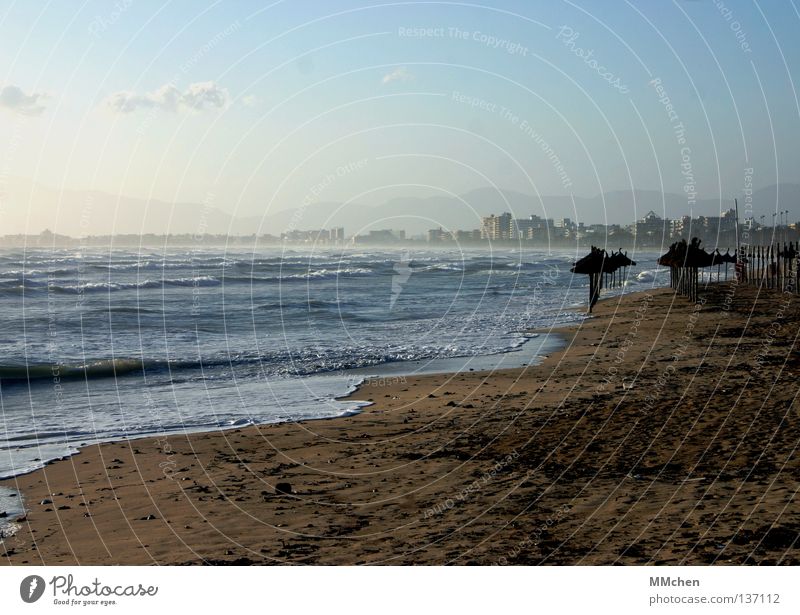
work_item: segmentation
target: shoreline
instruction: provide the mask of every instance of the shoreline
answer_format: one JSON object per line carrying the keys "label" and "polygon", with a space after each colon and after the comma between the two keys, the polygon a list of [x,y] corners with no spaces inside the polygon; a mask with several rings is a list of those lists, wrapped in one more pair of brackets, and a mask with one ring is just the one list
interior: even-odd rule
{"label": "shoreline", "polygon": [[[716,383],[705,360],[734,361],[728,338],[718,337],[720,327],[741,320],[746,328],[763,327],[777,301],[765,302],[750,289],[738,288],[733,313],[719,314],[728,284],[708,288],[709,301],[699,310],[690,335],[693,342],[672,365],[681,376],[662,385],[664,360],[670,358],[695,309],[666,288],[601,299],[594,317],[557,331],[566,344],[536,366],[495,371],[420,375],[375,386],[364,383],[346,399],[370,396],[371,406],[357,415],[111,442],[84,448],[76,455],[0,484],[23,492],[29,512],[18,533],[0,544],[0,560],[13,564],[286,563],[344,564],[545,563],[571,564],[798,563],[788,541],[797,537],[796,487],[784,484],[798,464],[786,456],[782,474],[764,466],[756,448],[735,463],[760,474],[755,482],[715,463],[705,451],[753,449],[752,443],[740,442],[726,431],[747,427],[748,412],[732,420],[731,400],[743,397],[735,382]],[[768,433],[778,452],[789,453],[796,426]],[[768,394],[785,398],[798,389],[794,381]],[[753,496],[762,510],[742,513]],[[728,502],[710,522],[705,511]],[[800,314],[792,302],[789,321]]]}
{"label": "shoreline", "polygon": [[[516,368],[542,361],[551,352],[560,347],[559,336],[543,329],[521,332],[526,337],[519,345],[501,353],[432,359],[388,362],[369,367],[361,367],[331,372],[323,372],[297,377],[298,382],[308,378],[341,378],[346,384],[347,392],[327,398],[325,402],[350,402],[350,406],[341,409],[339,413],[325,416],[301,418],[300,421],[330,420],[344,418],[358,414],[372,403],[358,400],[353,397],[365,382],[397,377],[412,378],[421,375],[440,375],[454,373],[458,370],[471,372],[490,371],[496,368],[485,365],[499,366],[510,361]],[[214,426],[198,426],[188,429],[182,427],[160,432],[142,433],[121,437],[117,436],[99,439],[81,438],[73,442],[54,444],[65,448],[63,454],[44,461],[38,466],[22,470],[14,474],[0,475],[0,482],[15,479],[40,470],[52,463],[68,459],[87,447],[118,442],[125,442],[151,438],[158,439],[174,435],[212,433],[254,425],[274,425],[298,422],[292,419],[238,423]],[[466,366],[471,362],[483,367],[470,368]],[[541,342],[536,349],[532,350],[537,339]],[[431,364],[441,365],[437,368],[429,368]]]}
{"label": "shoreline", "polygon": [[[530,366],[539,364],[549,356],[541,352],[545,345],[549,344],[547,351],[552,352],[562,347],[564,343],[561,331],[575,325],[570,324],[558,328],[524,331],[526,339],[518,346],[506,352],[494,354],[431,360],[403,361],[378,365],[373,368],[356,368],[335,374],[344,377],[358,375],[350,381],[347,394],[331,398],[337,402],[352,402],[352,406],[343,410],[340,414],[324,417],[302,419],[302,421],[324,421],[342,419],[357,415],[375,403],[370,401],[363,401],[353,398],[366,383],[372,384],[400,378],[413,378],[422,375],[434,376],[461,373],[437,369],[424,369],[416,372],[406,371],[410,366],[436,364],[453,365],[464,361],[463,371],[474,373],[494,372],[494,368],[480,369],[465,367],[473,359],[482,365],[495,358],[495,365],[501,364],[510,356],[525,356],[524,364]],[[0,514],[7,513],[0,521],[0,542],[13,536],[19,529],[15,522],[2,522],[6,519],[25,518],[30,510],[23,508],[16,509],[8,502],[8,498],[17,498],[18,504],[24,499],[23,494],[14,489],[4,486],[5,482],[15,481],[25,476],[42,470],[51,464],[65,461],[79,454],[87,447],[149,439],[159,441],[174,435],[212,434],[245,427],[290,424],[299,421],[284,420],[279,421],[220,426],[216,429],[200,428],[188,431],[178,430],[152,434],[142,434],[123,438],[105,439],[84,444],[74,444],[74,451],[43,462],[41,466],[25,470],[11,476],[0,476]],[[532,341],[540,338],[540,343],[536,351],[526,353],[522,351],[528,346],[535,346]],[[321,375],[331,377],[334,373]]]}

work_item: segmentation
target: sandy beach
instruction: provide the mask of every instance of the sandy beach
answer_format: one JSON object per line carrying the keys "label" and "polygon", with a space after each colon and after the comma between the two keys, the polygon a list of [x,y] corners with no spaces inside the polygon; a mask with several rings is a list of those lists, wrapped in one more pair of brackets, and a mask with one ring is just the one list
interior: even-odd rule
{"label": "sandy beach", "polygon": [[697,307],[667,288],[603,300],[581,326],[561,331],[567,345],[537,366],[522,369],[366,381],[352,397],[374,403],[358,416],[109,443],[86,447],[78,454],[2,484],[22,492],[28,513],[18,521],[19,531],[0,545],[0,563],[21,564],[800,564],[800,485],[797,333],[800,314],[797,297],[722,283],[707,289]]}

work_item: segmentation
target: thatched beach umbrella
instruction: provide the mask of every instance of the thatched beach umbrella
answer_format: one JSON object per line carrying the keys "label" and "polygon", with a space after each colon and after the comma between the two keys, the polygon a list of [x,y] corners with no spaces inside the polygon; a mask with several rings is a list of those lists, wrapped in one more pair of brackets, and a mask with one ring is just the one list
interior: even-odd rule
{"label": "thatched beach umbrella", "polygon": [[590,253],[576,262],[571,269],[572,273],[590,275],[590,283],[589,312],[591,312],[599,297],[603,284],[603,276],[612,275],[612,285],[616,283],[614,273],[619,269],[637,264],[626,256],[621,250],[610,255],[603,249],[591,246]]}
{"label": "thatched beach umbrella", "polygon": [[589,314],[598,300],[602,284],[602,277],[604,265],[607,257],[606,251],[591,245],[590,253],[576,262],[574,264],[570,271],[574,273],[589,275]]}
{"label": "thatched beach umbrella", "polygon": [[693,237],[690,243],[683,239],[671,245],[669,251],[658,259],[658,265],[670,267],[671,279],[671,286],[694,301],[697,299],[697,291],[698,269],[713,266],[715,262],[715,255],[710,254],[700,247],[701,240]]}
{"label": "thatched beach umbrella", "polygon": [[627,252],[623,253],[621,249],[618,251],[613,253],[608,257],[606,259],[603,265],[605,273],[611,274],[612,278],[612,286],[616,286],[618,279],[615,274],[619,269],[623,270],[620,279],[624,279],[627,267],[636,265],[636,262],[627,257]]}

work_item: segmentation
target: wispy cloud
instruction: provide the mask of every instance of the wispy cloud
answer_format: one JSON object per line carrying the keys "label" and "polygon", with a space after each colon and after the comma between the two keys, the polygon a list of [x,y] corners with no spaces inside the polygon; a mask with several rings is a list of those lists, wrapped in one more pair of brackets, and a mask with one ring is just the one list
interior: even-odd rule
{"label": "wispy cloud", "polygon": [[37,116],[42,114],[45,108],[42,102],[49,97],[42,93],[37,93],[27,94],[19,87],[15,85],[5,85],[0,90],[0,107],[25,115],[32,116]]}
{"label": "wispy cloud", "polygon": [[413,74],[405,67],[399,67],[383,76],[382,81],[383,84],[388,84],[397,81],[409,81],[414,79]]}
{"label": "wispy cloud", "polygon": [[229,102],[229,95],[227,90],[218,86],[214,81],[191,83],[186,90],[182,92],[175,86],[169,83],[150,93],[139,94],[134,92],[125,91],[112,94],[105,99],[105,105],[114,112],[123,113],[131,113],[143,108],[154,108],[173,113],[188,110],[202,110],[206,108],[225,108]]}

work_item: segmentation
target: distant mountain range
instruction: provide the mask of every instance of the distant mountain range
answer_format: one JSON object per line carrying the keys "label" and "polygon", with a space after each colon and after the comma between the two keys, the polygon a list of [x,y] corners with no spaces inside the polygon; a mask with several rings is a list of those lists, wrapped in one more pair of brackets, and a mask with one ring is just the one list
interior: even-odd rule
{"label": "distant mountain range", "polygon": [[[607,192],[591,198],[558,196],[537,197],[512,191],[483,188],[470,191],[456,198],[443,196],[397,198],[377,204],[324,202],[313,204],[303,209],[285,209],[262,216],[235,217],[219,208],[196,203],[173,203],[114,195],[95,191],[56,190],[24,180],[6,182],[4,193],[0,197],[0,235],[24,233],[35,234],[45,229],[68,236],[153,233],[203,233],[241,235],[256,233],[278,235],[288,230],[308,230],[320,228],[344,227],[347,235],[383,228],[404,229],[410,236],[441,226],[447,229],[479,229],[481,216],[509,211],[516,217],[524,218],[533,214],[548,218],[569,218],[587,223],[629,224],[652,210],[661,216],[678,217],[689,213],[685,195],[645,190]],[[800,218],[800,184],[779,184],[756,190],[753,195],[754,215],[757,220],[763,214],[765,224],[771,224],[773,211],[790,210],[790,220]],[[722,201],[710,199],[698,200],[692,211],[693,215],[716,215],[733,206],[733,197]],[[740,196],[740,216],[745,217],[744,202]]]}

